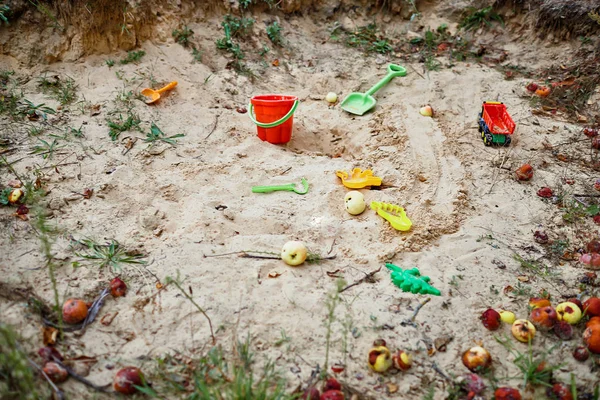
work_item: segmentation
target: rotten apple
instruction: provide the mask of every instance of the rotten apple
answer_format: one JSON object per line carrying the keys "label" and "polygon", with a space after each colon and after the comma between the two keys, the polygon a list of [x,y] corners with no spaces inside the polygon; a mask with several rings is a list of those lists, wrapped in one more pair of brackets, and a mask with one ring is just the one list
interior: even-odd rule
{"label": "rotten apple", "polygon": [[517,389],[506,387],[500,387],[502,388],[497,388],[495,392],[494,393],[494,399],[497,400],[520,400],[522,399],[520,393]]}
{"label": "rotten apple", "polygon": [[515,171],[515,174],[518,180],[522,181],[526,181],[530,180],[533,176],[533,167],[529,164],[524,164]]}
{"label": "rotten apple", "polygon": [[587,347],[589,351],[595,354],[600,354],[600,324],[595,324],[586,328],[583,334],[583,340]]}
{"label": "rotten apple", "polygon": [[480,346],[475,346],[463,353],[462,357],[462,361],[465,366],[472,372],[477,372],[486,370],[490,366],[492,362],[492,358],[490,354],[487,350]]}
{"label": "rotten apple", "polygon": [[62,312],[63,316],[63,321],[68,324],[77,324],[83,321],[87,317],[88,311],[88,307],[85,301],[78,299],[71,298],[64,303]]}
{"label": "rotten apple", "polygon": [[573,335],[573,330],[572,326],[568,323],[564,321],[559,321],[554,325],[553,329],[555,334],[562,340],[571,340]]}
{"label": "rotten apple", "polygon": [[111,295],[114,297],[118,297],[125,296],[125,295],[127,291],[127,286],[119,277],[115,277],[110,283],[110,285]]}
{"label": "rotten apple", "polygon": [[491,331],[497,330],[501,325],[501,315],[496,310],[490,309],[485,310],[480,317],[480,318],[485,328]]}
{"label": "rotten apple", "polygon": [[588,359],[590,354],[589,350],[585,347],[581,346],[579,346],[573,350],[573,356],[577,361],[584,362]]}
{"label": "rotten apple", "polygon": [[405,371],[411,368],[412,364],[412,356],[404,351],[402,350],[398,350],[392,355],[393,364],[396,369]]}
{"label": "rotten apple", "polygon": [[530,315],[530,320],[538,329],[547,331],[551,329],[555,324],[558,320],[558,316],[555,310],[550,306],[540,307],[533,309]]}
{"label": "rotten apple", "polygon": [[580,321],[582,317],[582,313],[580,308],[575,304],[571,302],[564,302],[557,305],[556,310],[558,317],[558,321],[564,321],[572,325],[576,324]]}
{"label": "rotten apple", "polygon": [[45,363],[43,368],[43,372],[47,375],[50,380],[55,383],[60,383],[66,381],[69,375],[66,369],[57,363],[52,361]]}
{"label": "rotten apple", "polygon": [[136,386],[143,386],[143,377],[142,373],[140,369],[136,367],[126,367],[119,370],[116,374],[114,378],[113,384],[114,390],[122,394],[133,394],[137,392]]}
{"label": "rotten apple", "polygon": [[526,343],[532,341],[535,335],[536,330],[533,324],[527,320],[519,319],[514,322],[512,326],[511,331],[513,335],[518,341]]}
{"label": "rotten apple", "polygon": [[596,297],[592,297],[588,299],[583,303],[583,308],[585,315],[587,315],[593,317],[600,317],[600,298]]}

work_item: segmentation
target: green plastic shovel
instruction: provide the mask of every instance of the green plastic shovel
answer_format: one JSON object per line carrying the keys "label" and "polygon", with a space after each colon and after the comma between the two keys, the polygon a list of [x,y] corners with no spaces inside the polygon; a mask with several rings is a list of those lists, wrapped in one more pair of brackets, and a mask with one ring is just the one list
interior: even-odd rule
{"label": "green plastic shovel", "polygon": [[376,105],[376,101],[372,95],[387,84],[390,81],[394,78],[400,76],[406,76],[407,72],[405,68],[401,66],[393,64],[389,64],[387,69],[388,71],[387,75],[365,93],[352,93],[347,96],[340,105],[342,109],[350,113],[358,115],[362,115],[368,111]]}

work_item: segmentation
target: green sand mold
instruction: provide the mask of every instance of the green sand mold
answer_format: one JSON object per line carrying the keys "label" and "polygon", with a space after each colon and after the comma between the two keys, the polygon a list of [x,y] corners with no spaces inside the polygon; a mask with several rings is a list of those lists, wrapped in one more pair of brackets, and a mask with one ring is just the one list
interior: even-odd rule
{"label": "green sand mold", "polygon": [[439,296],[442,295],[440,291],[429,284],[430,278],[427,276],[421,276],[418,268],[415,268],[404,270],[394,264],[386,263],[385,265],[391,272],[391,279],[395,286],[396,286],[405,292],[410,292],[414,294],[427,294]]}

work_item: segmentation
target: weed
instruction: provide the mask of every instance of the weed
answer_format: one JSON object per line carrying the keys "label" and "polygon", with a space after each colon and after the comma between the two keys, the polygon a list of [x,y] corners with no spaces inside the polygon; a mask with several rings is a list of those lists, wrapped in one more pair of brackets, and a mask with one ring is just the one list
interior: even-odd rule
{"label": "weed", "polygon": [[127,52],[127,56],[123,59],[120,60],[120,64],[124,65],[127,64],[131,63],[135,63],[137,64],[146,53],[145,51],[141,50],[137,51],[131,51]]}
{"label": "weed", "polygon": [[116,141],[122,132],[132,130],[136,130],[141,131],[139,125],[142,121],[135,115],[130,112],[127,117],[127,118],[124,122],[122,116],[123,115],[119,115],[119,121],[106,120],[109,128],[109,135],[112,141]]}
{"label": "weed", "polygon": [[72,103],[77,97],[76,92],[78,87],[73,79],[69,77],[65,80],[61,80],[59,76],[54,76],[53,78],[49,78],[45,75],[38,79],[38,83],[44,93],[49,94],[63,105]]}
{"label": "weed", "polygon": [[434,400],[435,398],[435,389],[436,385],[434,381],[429,387],[427,390],[427,391],[423,397],[423,400]]}
{"label": "weed", "polygon": [[263,45],[261,49],[259,50],[259,54],[261,57],[265,57],[270,51],[270,48],[268,46],[264,45]]}
{"label": "weed", "polygon": [[154,123],[151,123],[151,127],[150,131],[147,135],[145,142],[153,144],[160,141],[167,143],[174,146],[177,144],[176,138],[183,137],[186,135],[182,134],[178,134],[170,136],[166,136]]}
{"label": "weed", "polygon": [[9,196],[13,189],[9,187],[7,187],[0,191],[0,205],[9,205],[10,203],[8,199]]}
{"label": "weed", "polygon": [[37,136],[41,134],[46,130],[44,126],[38,126],[40,127],[32,126],[29,130],[29,135],[33,136]]}
{"label": "weed", "polygon": [[382,54],[384,54],[388,53],[392,51],[392,47],[388,42],[388,41],[384,39],[385,40],[379,40],[373,43],[369,49],[372,51]]}
{"label": "weed", "polygon": [[39,119],[41,116],[45,121],[47,118],[47,114],[56,114],[55,110],[47,106],[43,103],[36,105],[30,101],[24,98],[24,105],[19,112],[22,114],[26,115],[29,119],[34,120]]}
{"label": "weed", "polygon": [[330,346],[331,348],[331,337],[333,329],[333,324],[336,318],[335,310],[340,302],[340,291],[346,286],[346,282],[341,278],[336,281],[336,287],[327,296],[325,304],[327,308],[328,313],[325,321],[326,331],[326,339],[325,358],[322,371],[323,374],[327,374],[328,369]]}
{"label": "weed", "polygon": [[105,60],[106,65],[110,68],[114,66],[115,65],[115,61],[112,59],[109,59]]}
{"label": "weed", "polygon": [[281,32],[282,28],[277,21],[275,21],[266,26],[266,32],[268,37],[273,44],[277,46],[282,46],[283,44],[283,40],[281,36]]}
{"label": "weed", "polygon": [[441,65],[432,54],[428,54],[425,59],[425,66],[427,70],[432,71],[438,71]]}
{"label": "weed", "polygon": [[53,21],[55,26],[61,30],[64,30],[64,28],[58,21],[54,14],[42,3],[38,0],[27,0],[38,9],[38,11],[45,15]]}
{"label": "weed", "polygon": [[[253,370],[254,356],[250,348],[250,340],[249,336],[243,341],[237,339],[234,352],[226,352],[219,346],[212,347],[207,353],[198,358],[192,359],[180,353],[173,355],[165,355],[156,359],[156,378],[152,381],[161,383],[160,387],[154,383],[152,391],[161,393],[169,391],[182,395],[189,400],[236,400],[249,399],[272,400],[289,400],[298,399],[297,395],[286,394],[286,382],[270,360],[265,361],[261,370],[257,375]],[[159,398],[173,398],[178,396],[174,394],[161,396]],[[190,382],[184,386],[181,382]]]}
{"label": "weed", "polygon": [[192,55],[194,62],[201,63],[202,61],[202,59],[203,51],[193,48],[192,51]]}
{"label": "weed", "polygon": [[[121,272],[123,265],[130,264],[146,264],[146,260],[143,260],[146,256],[142,254],[125,250],[116,240],[112,239],[105,244],[99,244],[90,239],[82,239],[80,240],[74,240],[74,243],[83,247],[82,252],[74,252],[79,257],[98,265],[100,269],[109,266],[114,274]],[[80,265],[77,261],[73,263],[74,268]]]}
{"label": "weed", "polygon": [[43,398],[48,398],[48,393],[43,394],[39,392],[40,386],[36,379],[36,375],[29,365],[27,355],[19,346],[17,334],[11,326],[1,323],[0,324],[0,398],[5,399],[16,399],[33,400]]}
{"label": "weed", "polygon": [[488,288],[490,289],[490,293],[492,293],[494,295],[499,295],[500,292],[499,291],[495,286],[496,285],[492,285]]}
{"label": "weed", "polygon": [[180,30],[173,30],[172,35],[174,37],[175,41],[185,47],[188,47],[190,43],[190,39],[192,35],[193,37],[194,32],[186,26],[185,26]]}
{"label": "weed", "polygon": [[467,8],[468,15],[465,16],[459,25],[459,28],[463,28],[465,30],[469,30],[480,27],[484,26],[491,27],[491,21],[495,21],[500,22],[503,26],[504,22],[501,16],[494,11],[492,6],[491,6],[478,10],[472,7]]}
{"label": "weed", "polygon": [[228,30],[231,37],[244,37],[251,33],[252,28],[255,20],[251,18],[240,18],[230,15],[225,15],[222,23],[221,24],[226,31]]}
{"label": "weed", "polygon": [[533,292],[530,286],[523,285],[519,282],[517,282],[516,286],[513,290],[512,293],[516,296],[521,296],[529,298],[533,297]]}
{"label": "weed", "polygon": [[4,4],[0,6],[0,20],[6,24],[8,24],[8,19],[6,16],[6,14],[10,11],[10,7]]}
{"label": "weed", "polygon": [[520,375],[513,377],[522,379],[524,387],[527,389],[532,386],[539,385],[547,387],[551,387],[552,376],[553,372],[558,370],[565,365],[548,366],[546,362],[547,357],[558,345],[553,346],[547,350],[538,358],[534,359],[531,343],[530,342],[528,352],[524,354],[515,349],[511,339],[505,336],[504,339],[494,336],[495,340],[506,348],[507,351],[515,357],[513,362],[520,371]]}
{"label": "weed", "polygon": [[564,255],[570,244],[569,238],[564,240],[560,239],[552,242],[551,247],[550,245],[550,250],[553,255],[560,257]]}
{"label": "weed", "polygon": [[64,147],[64,145],[58,145],[57,139],[53,139],[52,144],[42,139],[37,139],[41,144],[34,147],[31,154],[37,154],[42,155],[42,158],[50,160],[52,159],[56,150]]}
{"label": "weed", "polygon": [[291,337],[290,339],[286,334],[285,330],[282,327],[281,332],[281,338],[277,340],[277,341],[273,344],[278,347],[285,343],[287,343],[291,341]]}
{"label": "weed", "polygon": [[457,278],[461,280],[464,280],[464,276],[462,275],[453,275],[449,284],[457,288],[458,288],[459,284]]}

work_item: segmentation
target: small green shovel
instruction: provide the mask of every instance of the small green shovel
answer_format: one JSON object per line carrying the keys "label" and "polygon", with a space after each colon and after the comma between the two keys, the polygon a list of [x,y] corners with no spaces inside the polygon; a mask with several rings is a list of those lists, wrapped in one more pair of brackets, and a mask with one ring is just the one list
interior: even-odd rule
{"label": "small green shovel", "polygon": [[405,68],[394,64],[390,64],[387,69],[388,71],[387,75],[365,93],[352,93],[347,96],[340,105],[342,109],[350,113],[358,115],[362,115],[368,111],[376,105],[376,101],[372,95],[384,86],[395,77],[401,76],[406,76],[407,72]]}
{"label": "small green shovel", "polygon": [[302,189],[297,188],[297,184],[293,183],[283,185],[267,186],[256,186],[252,187],[252,193],[270,193],[276,191],[291,191],[303,195],[308,193],[309,186],[308,182],[304,177],[301,180]]}

